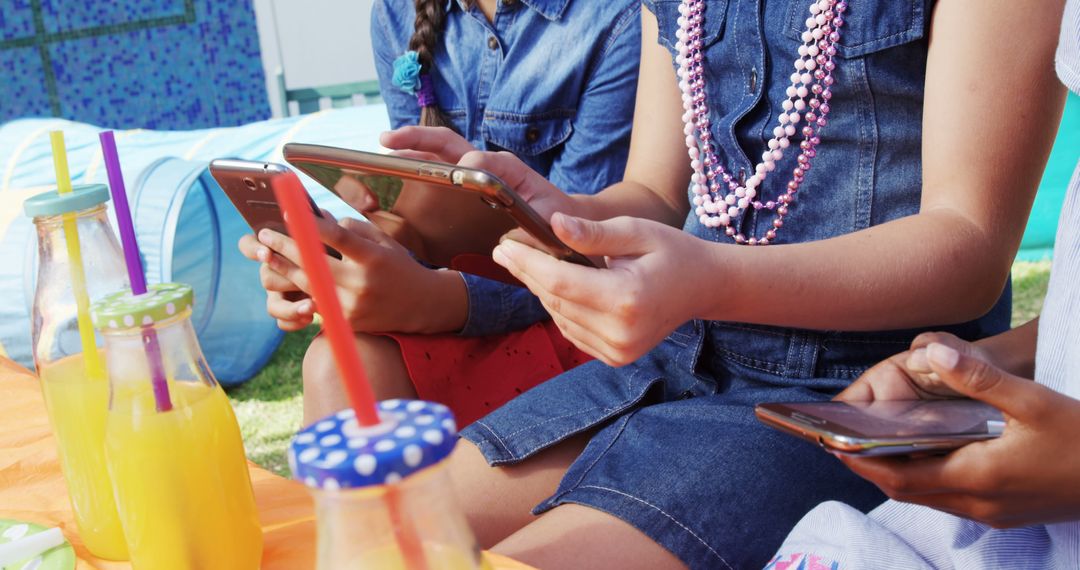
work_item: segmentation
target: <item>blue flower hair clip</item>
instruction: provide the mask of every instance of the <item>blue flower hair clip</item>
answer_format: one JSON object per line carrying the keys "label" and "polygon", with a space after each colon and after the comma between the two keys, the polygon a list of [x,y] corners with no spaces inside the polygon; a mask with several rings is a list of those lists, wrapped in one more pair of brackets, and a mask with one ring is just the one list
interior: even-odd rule
{"label": "blue flower hair clip", "polygon": [[433,83],[428,73],[423,73],[417,51],[408,51],[395,60],[393,66],[393,84],[403,91],[416,96],[421,107],[435,106],[436,102]]}
{"label": "blue flower hair clip", "polygon": [[408,51],[395,60],[393,66],[393,84],[403,91],[412,95],[416,95],[421,86],[421,65],[419,61],[419,54],[415,51]]}

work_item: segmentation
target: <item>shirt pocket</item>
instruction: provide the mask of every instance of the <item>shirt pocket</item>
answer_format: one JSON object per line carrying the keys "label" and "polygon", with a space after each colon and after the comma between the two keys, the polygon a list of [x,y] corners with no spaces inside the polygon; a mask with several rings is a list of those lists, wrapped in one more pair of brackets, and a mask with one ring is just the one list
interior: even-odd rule
{"label": "shirt pocket", "polygon": [[[655,0],[645,5],[652,9],[658,24],[659,43],[665,46],[674,56],[675,52],[676,33],[679,28],[678,24],[680,0]],[[705,0],[706,5],[703,22],[703,42],[705,48],[722,39],[728,3],[728,0]]]}
{"label": "shirt pocket", "polygon": [[[845,22],[840,32],[837,55],[843,58],[856,58],[924,38],[927,26],[927,0],[887,0],[871,1],[862,0],[850,2],[843,16]],[[791,0],[788,12],[788,25],[784,33],[802,44],[801,36],[806,29],[806,20],[810,15],[809,9],[811,4],[810,0]]]}
{"label": "shirt pocket", "polygon": [[484,138],[488,145],[488,150],[497,150],[492,146],[511,152],[520,157],[537,157],[551,151],[568,140],[573,132],[573,121],[570,113],[560,113],[536,115],[528,115],[490,111],[485,114],[482,129]]}

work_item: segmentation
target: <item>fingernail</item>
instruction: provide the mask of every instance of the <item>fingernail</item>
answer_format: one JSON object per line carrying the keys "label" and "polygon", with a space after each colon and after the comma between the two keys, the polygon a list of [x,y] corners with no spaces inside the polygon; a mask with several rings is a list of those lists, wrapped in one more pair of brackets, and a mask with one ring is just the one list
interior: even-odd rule
{"label": "fingernail", "polygon": [[554,215],[559,217],[559,222],[568,236],[575,239],[579,238],[581,231],[581,223],[577,218],[560,213]]}
{"label": "fingernail", "polygon": [[264,247],[262,247],[256,250],[256,258],[261,262],[265,263],[269,261],[270,257],[270,250]]}
{"label": "fingernail", "polygon": [[907,359],[906,366],[911,370],[919,372],[924,372],[929,371],[929,365],[927,359],[926,348],[920,348],[913,351],[912,352]]}
{"label": "fingernail", "polygon": [[311,314],[312,310],[312,303],[309,301],[303,301],[298,304],[297,309],[297,313],[303,315],[307,315]]}
{"label": "fingernail", "polygon": [[272,239],[269,230],[263,228],[258,234],[258,240],[265,244]]}
{"label": "fingernail", "polygon": [[954,349],[945,345],[936,343],[932,343],[927,348],[927,357],[930,363],[939,369],[949,371],[955,369],[960,359],[960,354]]}
{"label": "fingernail", "polygon": [[522,248],[522,244],[517,241],[513,239],[505,239],[500,242],[498,247],[504,249],[504,254],[508,256],[512,256]]}
{"label": "fingernail", "polygon": [[492,257],[495,262],[501,266],[505,267],[509,265],[510,260],[507,256],[503,245],[501,244],[495,248],[492,253]]}

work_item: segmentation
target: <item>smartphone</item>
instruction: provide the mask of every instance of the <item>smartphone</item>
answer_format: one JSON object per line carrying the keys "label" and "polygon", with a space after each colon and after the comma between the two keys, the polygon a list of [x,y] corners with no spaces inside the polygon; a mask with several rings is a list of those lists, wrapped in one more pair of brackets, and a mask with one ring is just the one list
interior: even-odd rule
{"label": "smartphone", "polygon": [[1000,411],[985,403],[967,399],[941,400],[900,400],[865,402],[844,402],[838,401],[760,404],[754,409],[758,419],[767,425],[819,444],[829,450],[847,454],[871,456],[886,455],[905,455],[946,452],[972,442],[996,438],[1003,432],[1005,421]]}
{"label": "smartphone", "polygon": [[453,267],[455,258],[481,255],[488,258],[503,234],[517,226],[536,239],[542,249],[556,258],[591,267],[595,265],[586,257],[566,246],[553,232],[548,223],[505,183],[490,173],[449,164],[310,144],[289,143],[284,146],[283,155],[287,162],[351,204],[368,204],[363,213],[382,212],[404,221],[411,242],[404,244],[423,261],[440,267]]}
{"label": "smartphone", "polygon": [[[279,164],[225,159],[212,160],[209,168],[212,175],[241,215],[256,234],[264,228],[288,235],[281,210],[273,190],[276,185],[293,185],[303,188],[298,176],[285,166]],[[323,217],[322,212],[308,195],[308,201],[314,214],[319,217]],[[341,253],[326,245],[327,254],[341,260]]]}

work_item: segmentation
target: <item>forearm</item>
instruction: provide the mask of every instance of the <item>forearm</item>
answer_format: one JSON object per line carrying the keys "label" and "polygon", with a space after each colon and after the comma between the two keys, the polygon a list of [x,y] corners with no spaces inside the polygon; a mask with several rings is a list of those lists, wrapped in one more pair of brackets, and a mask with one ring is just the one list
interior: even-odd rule
{"label": "forearm", "polygon": [[571,213],[579,217],[595,220],[603,220],[621,216],[627,216],[653,220],[675,227],[681,227],[685,220],[689,207],[685,193],[680,199],[674,199],[665,193],[654,190],[644,184],[627,180],[611,186],[592,196],[578,195],[572,197],[579,209]]}
{"label": "forearm", "polygon": [[835,238],[800,244],[751,247],[703,243],[705,262],[693,264],[703,282],[722,282],[724,294],[704,296],[701,318],[825,330],[888,330],[963,322],[983,315],[1001,294],[1019,240],[982,230],[959,213],[940,208]]}
{"label": "forearm", "polygon": [[1024,325],[994,336],[986,338],[976,342],[992,359],[996,366],[1009,373],[1024,378],[1033,378],[1035,370],[1035,357],[1037,341],[1039,319],[1035,318]]}
{"label": "forearm", "polygon": [[427,284],[419,288],[413,296],[416,300],[415,305],[400,308],[402,315],[409,319],[401,332],[427,334],[450,333],[460,331],[465,325],[468,314],[468,294],[460,273],[452,270],[429,270],[431,274]]}

